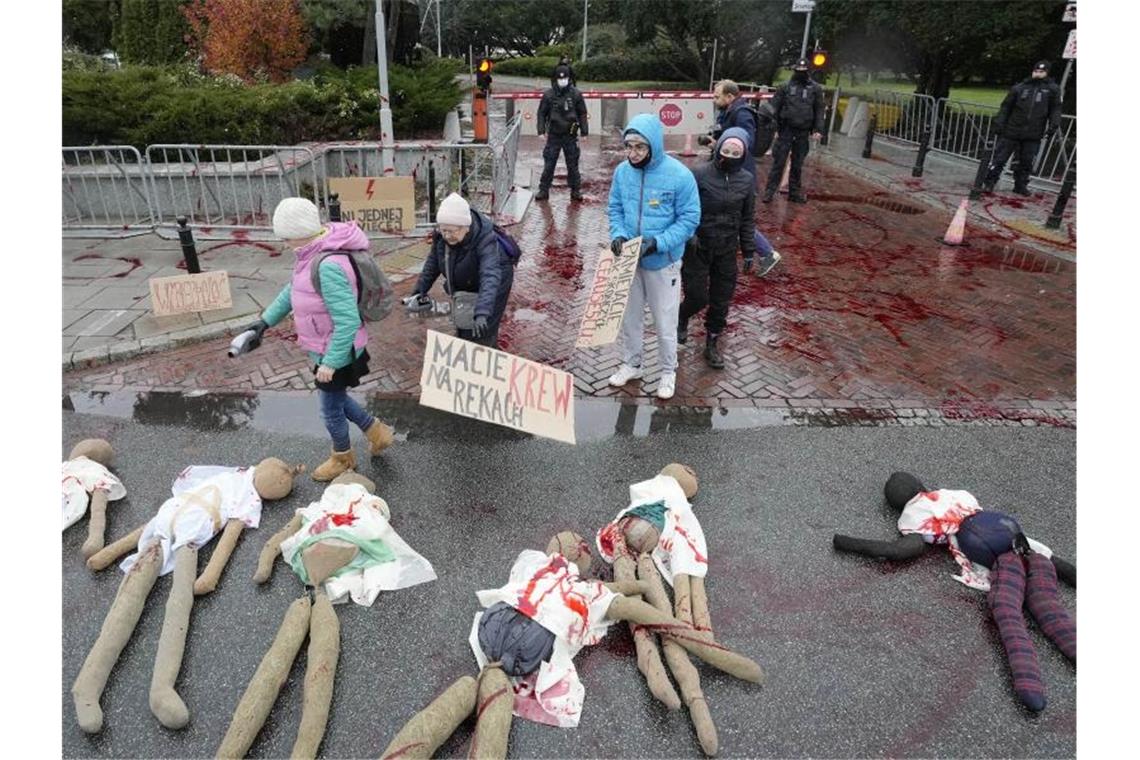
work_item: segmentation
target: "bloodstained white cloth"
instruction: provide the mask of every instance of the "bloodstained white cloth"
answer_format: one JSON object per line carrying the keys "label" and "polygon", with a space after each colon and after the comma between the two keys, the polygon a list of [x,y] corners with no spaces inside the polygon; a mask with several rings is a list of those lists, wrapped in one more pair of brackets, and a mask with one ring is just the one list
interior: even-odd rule
{"label": "bloodstained white cloth", "polygon": [[[513,711],[516,716],[539,723],[567,728],[576,727],[579,722],[585,693],[572,660],[582,647],[599,643],[613,622],[605,618],[606,612],[616,596],[599,581],[580,579],[577,566],[559,553],[549,555],[533,550],[524,550],[518,556],[511,570],[508,583],[501,588],[476,592],[479,602],[486,609],[502,601],[534,620],[555,635],[555,642],[549,662],[543,662],[538,670],[524,677],[511,677],[515,695]],[[469,640],[480,669],[486,666],[487,659],[479,644],[478,627],[483,611],[475,614]]]}
{"label": "bloodstained white cloth", "polygon": [[200,548],[209,542],[225,525],[230,519],[239,519],[249,528],[258,528],[262,502],[253,485],[253,467],[189,466],[181,472],[172,485],[173,496],[163,503],[158,512],[145,526],[138,542],[138,552],[129,556],[120,563],[120,568],[124,573],[130,570],[144,547],[156,539],[160,542],[163,553],[163,563],[160,574],[165,575],[174,569],[176,550],[191,543]]}
{"label": "bloodstained white cloth", "polygon": [[381,591],[400,589],[435,580],[437,576],[430,562],[412,549],[389,524],[389,507],[383,499],[370,493],[360,484],[332,484],[324,490],[321,500],[297,511],[302,518],[302,528],[281,543],[282,557],[298,572],[299,566],[303,573],[299,552],[316,541],[334,538],[356,545],[360,551],[351,563],[323,583],[324,591],[332,603],[351,600],[359,605],[370,606]]}
{"label": "bloodstained white cloth", "polygon": [[90,493],[97,489],[107,491],[109,502],[123,498],[126,494],[125,488],[115,475],[101,464],[83,456],[62,463],[62,513],[64,530],[71,525],[80,520],[87,511]]}
{"label": "bloodstained white cloth", "polygon": [[664,502],[666,508],[664,529],[660,533],[657,545],[652,552],[652,557],[663,578],[672,586],[675,573],[704,578],[708,570],[708,551],[702,528],[677,480],[670,476],[659,475],[652,479],[630,485],[630,504],[608,524],[598,531],[596,542],[600,553],[607,562],[613,563],[615,539],[620,530],[619,524],[622,517],[640,505]]}
{"label": "bloodstained white cloth", "polygon": [[[939,489],[934,491],[920,492],[905,505],[898,522],[899,533],[921,535],[926,543],[947,545],[962,574],[952,577],[967,586],[983,591],[990,591],[990,570],[984,566],[971,562],[961,550],[956,535],[964,519],[983,510],[970,492],[962,490]],[[1030,549],[1047,557],[1052,557],[1052,550],[1043,544],[1027,537]]]}

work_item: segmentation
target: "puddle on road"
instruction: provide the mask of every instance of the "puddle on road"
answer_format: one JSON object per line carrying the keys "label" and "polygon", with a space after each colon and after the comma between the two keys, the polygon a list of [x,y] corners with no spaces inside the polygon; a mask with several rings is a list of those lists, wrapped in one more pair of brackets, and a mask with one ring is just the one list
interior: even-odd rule
{"label": "puddle on road", "polygon": [[[113,416],[146,425],[178,425],[198,430],[223,432],[250,429],[278,434],[321,435],[327,434],[317,411],[315,395],[262,393],[258,394],[154,391],[120,391],[116,392],[74,391],[63,395],[63,409],[77,413]],[[605,399],[576,398],[575,403],[575,430],[579,444],[617,437],[644,437],[656,434],[741,429],[788,424],[787,413],[776,409],[661,406],[650,404],[625,404]],[[396,438],[403,441],[441,438],[476,443],[530,439],[529,434],[424,407],[412,400],[367,398],[365,405],[369,412],[396,428]]]}

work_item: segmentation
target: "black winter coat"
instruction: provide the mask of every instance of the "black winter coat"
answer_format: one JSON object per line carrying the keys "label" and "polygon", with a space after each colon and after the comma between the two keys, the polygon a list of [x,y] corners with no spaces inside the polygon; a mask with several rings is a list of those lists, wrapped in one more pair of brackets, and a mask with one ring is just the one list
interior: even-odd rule
{"label": "black winter coat", "polygon": [[[537,113],[537,131],[539,135],[547,133],[553,135],[580,134],[585,137],[589,134],[586,104],[579,90],[572,84],[563,89],[554,86],[544,91]],[[575,123],[579,132],[574,132],[572,127]]]}
{"label": "black winter coat", "polygon": [[1004,100],[994,121],[994,126],[999,136],[1017,140],[1033,140],[1040,139],[1047,129],[1054,130],[1059,127],[1061,119],[1061,92],[1059,86],[1050,78],[1038,79],[1028,78],[1012,87]]}
{"label": "black winter coat", "polygon": [[806,83],[801,84],[794,81],[788,82],[780,86],[771,101],[777,124],[777,131],[788,129],[798,131],[808,130],[822,133],[824,128],[824,118],[825,110],[822,87],[817,83],[809,79]]}
{"label": "black winter coat", "polygon": [[701,220],[696,233],[696,240],[699,246],[715,250],[727,248],[734,250],[739,246],[744,258],[752,258],[756,252],[754,233],[754,218],[756,194],[755,180],[752,174],[742,168],[725,173],[713,161],[699,166],[692,171],[698,186],[701,208]]}
{"label": "black winter coat", "polygon": [[[490,219],[478,211],[471,209],[472,224],[466,237],[455,247],[448,246],[438,231],[433,232],[431,249],[426,260],[416,287],[416,293],[426,294],[441,274],[445,275],[445,290],[449,295],[456,291],[479,292],[474,312],[475,316],[492,316],[501,285],[508,279],[503,276],[504,271],[514,265],[500,247]],[[446,276],[448,264],[444,257],[450,258],[451,282]]]}
{"label": "black winter coat", "polygon": [[714,132],[714,138],[719,139],[725,130],[734,127],[739,127],[747,132],[749,139],[746,147],[750,150],[755,142],[757,127],[756,113],[743,98],[739,97],[719,114],[717,120],[717,128]]}

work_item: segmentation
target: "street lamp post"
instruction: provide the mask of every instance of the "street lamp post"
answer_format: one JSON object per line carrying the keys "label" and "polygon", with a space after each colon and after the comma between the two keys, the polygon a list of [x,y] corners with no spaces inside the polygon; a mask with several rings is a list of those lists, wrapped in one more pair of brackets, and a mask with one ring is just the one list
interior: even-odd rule
{"label": "street lamp post", "polygon": [[386,47],[386,32],[381,0],[376,0],[375,27],[376,31],[380,96],[381,162],[382,173],[386,176],[394,172],[394,140],[389,95]]}
{"label": "street lamp post", "polygon": [[585,61],[587,56],[587,40],[588,18],[588,0],[584,0],[584,10],[583,33],[583,43],[582,60]]}

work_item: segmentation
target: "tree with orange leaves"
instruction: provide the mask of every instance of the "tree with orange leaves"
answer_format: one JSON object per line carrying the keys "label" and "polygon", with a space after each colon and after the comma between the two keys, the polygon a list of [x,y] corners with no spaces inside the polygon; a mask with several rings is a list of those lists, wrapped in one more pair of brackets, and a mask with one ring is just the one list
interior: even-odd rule
{"label": "tree with orange leaves", "polygon": [[291,71],[306,58],[309,40],[297,0],[192,0],[182,8],[189,24],[191,41],[202,58],[204,67],[212,74],[235,74],[249,83],[262,75],[276,82],[287,80]]}

